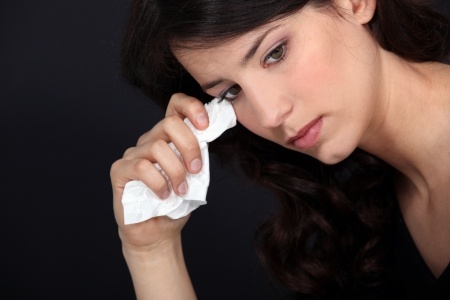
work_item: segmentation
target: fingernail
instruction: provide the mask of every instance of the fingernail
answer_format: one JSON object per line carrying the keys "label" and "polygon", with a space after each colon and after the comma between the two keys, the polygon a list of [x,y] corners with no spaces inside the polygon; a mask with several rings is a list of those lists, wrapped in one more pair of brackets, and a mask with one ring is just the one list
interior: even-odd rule
{"label": "fingernail", "polygon": [[179,185],[178,188],[178,193],[182,195],[183,195],[187,193],[187,184],[185,181]]}
{"label": "fingernail", "polygon": [[201,160],[197,158],[193,160],[190,165],[191,169],[193,172],[197,172],[201,170],[202,164]]}
{"label": "fingernail", "polygon": [[203,126],[207,125],[207,119],[205,115],[203,114],[199,114],[198,116],[197,114],[196,120],[199,125]]}
{"label": "fingernail", "polygon": [[162,199],[165,199],[169,197],[170,193],[169,189],[168,191],[167,189],[162,195]]}

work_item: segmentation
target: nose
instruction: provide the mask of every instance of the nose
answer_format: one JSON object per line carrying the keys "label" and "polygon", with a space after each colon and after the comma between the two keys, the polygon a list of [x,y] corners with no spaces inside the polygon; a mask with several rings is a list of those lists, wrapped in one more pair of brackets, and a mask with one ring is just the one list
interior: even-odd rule
{"label": "nose", "polygon": [[273,85],[267,85],[263,86],[259,85],[256,87],[250,88],[245,90],[246,102],[251,106],[251,110],[260,126],[267,129],[279,127],[281,125],[292,110],[292,102],[285,96],[280,88],[274,88]]}

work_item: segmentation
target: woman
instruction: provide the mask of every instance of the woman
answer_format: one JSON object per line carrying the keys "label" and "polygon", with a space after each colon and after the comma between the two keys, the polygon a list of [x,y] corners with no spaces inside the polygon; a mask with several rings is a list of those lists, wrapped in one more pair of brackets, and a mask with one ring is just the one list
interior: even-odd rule
{"label": "woman", "polygon": [[[184,194],[188,188],[185,179],[186,172],[197,173],[201,168],[201,156],[194,137],[182,120],[187,116],[198,129],[207,129],[208,121],[201,102],[216,97],[232,102],[240,125],[231,135],[213,145],[223,158],[238,151],[240,164],[250,177],[273,190],[280,200],[279,213],[260,227],[257,240],[261,261],[271,276],[292,291],[292,296],[301,299],[384,299],[395,294],[400,299],[434,296],[428,293],[441,293],[450,280],[450,66],[438,62],[448,57],[450,50],[450,21],[419,1],[399,0],[349,0],[273,1],[135,1],[122,54],[123,71],[129,81],[164,106],[171,95],[165,118],[139,139],[137,146],[127,150],[122,158],[113,164],[111,174],[114,193],[114,206],[124,253],[139,299],[194,299],[195,295],[183,260],[180,232],[187,219],[174,220],[157,218],[135,225],[124,225],[120,200],[125,183],[138,178],[163,199],[167,196],[169,187],[165,179],[152,165],[157,161],[167,174],[176,193]],[[167,142],[173,142],[182,153],[184,164],[178,161],[168,147]]]}

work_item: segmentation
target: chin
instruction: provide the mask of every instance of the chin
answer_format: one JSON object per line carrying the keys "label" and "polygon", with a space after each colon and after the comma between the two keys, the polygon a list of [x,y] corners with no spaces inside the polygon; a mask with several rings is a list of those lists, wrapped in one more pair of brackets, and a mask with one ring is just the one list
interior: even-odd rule
{"label": "chin", "polygon": [[358,136],[354,134],[349,138],[336,136],[335,138],[327,140],[320,144],[319,145],[314,154],[314,157],[323,163],[328,165],[332,165],[337,164],[341,162],[347,158],[355,151],[358,146],[358,139],[355,137]]}
{"label": "chin", "polygon": [[333,165],[339,163],[347,158],[354,151],[344,151],[340,152],[332,151],[334,152],[326,153],[320,153],[316,156],[316,160],[317,159],[323,163],[329,165]]}

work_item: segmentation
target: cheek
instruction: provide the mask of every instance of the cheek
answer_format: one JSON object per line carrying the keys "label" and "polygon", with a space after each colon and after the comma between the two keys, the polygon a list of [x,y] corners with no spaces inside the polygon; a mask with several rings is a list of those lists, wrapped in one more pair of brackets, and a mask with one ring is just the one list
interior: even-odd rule
{"label": "cheek", "polygon": [[274,141],[273,137],[269,134],[271,134],[269,130],[263,128],[259,123],[254,113],[245,105],[243,103],[246,99],[240,99],[235,103],[233,105],[238,122],[251,132],[259,136],[269,140]]}
{"label": "cheek", "polygon": [[240,123],[246,128],[252,132],[256,134],[258,134],[258,128],[257,121],[255,117],[241,102],[242,99],[239,99],[239,102],[233,104],[233,106],[238,122]]}
{"label": "cheek", "polygon": [[297,67],[297,72],[290,77],[291,85],[304,92],[308,94],[310,93],[313,94],[319,91],[323,92],[323,88],[330,85],[330,84],[336,76],[336,72],[334,72],[331,66],[325,66],[308,62]]}
{"label": "cheek", "polygon": [[326,47],[325,43],[324,48],[320,49],[316,47],[307,53],[296,66],[296,70],[289,79],[290,85],[296,89],[297,96],[301,101],[302,105],[301,109],[305,115],[321,113],[330,114],[349,114],[361,109],[361,105],[367,105],[362,97],[369,93],[367,86],[374,81],[367,77],[371,72],[366,68],[364,64],[357,64],[343,47],[336,45]]}
{"label": "cheek", "polygon": [[301,52],[293,58],[290,69],[286,78],[289,82],[288,86],[295,89],[295,94],[301,98],[303,102],[307,101],[315,102],[325,97],[328,98],[336,92],[335,88],[338,84],[340,76],[339,71],[339,65],[340,61],[336,55],[334,47],[323,35],[320,39],[317,35],[314,40],[310,40],[310,43],[304,46]]}
{"label": "cheek", "polygon": [[297,70],[291,74],[288,79],[289,83],[289,89],[293,89],[290,93],[296,100],[299,112],[303,117],[310,118],[318,113],[333,110],[333,106],[338,98],[340,85],[338,78],[341,78],[333,65],[324,65],[323,63],[311,61],[307,61],[304,63],[296,65]]}

